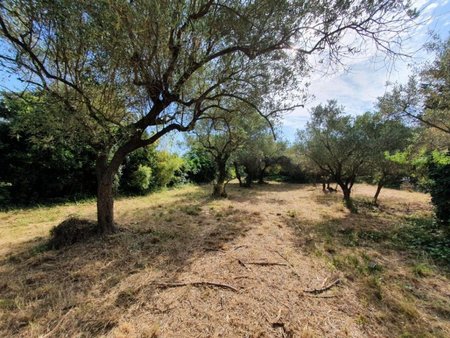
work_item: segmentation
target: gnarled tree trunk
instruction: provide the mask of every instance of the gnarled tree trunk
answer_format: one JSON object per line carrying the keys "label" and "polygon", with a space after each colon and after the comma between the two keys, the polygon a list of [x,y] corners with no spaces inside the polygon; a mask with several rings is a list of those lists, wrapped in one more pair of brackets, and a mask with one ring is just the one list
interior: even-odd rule
{"label": "gnarled tree trunk", "polygon": [[252,187],[253,181],[253,175],[250,170],[246,176],[244,186],[248,188]]}
{"label": "gnarled tree trunk", "polygon": [[338,184],[341,188],[342,189],[344,202],[347,208],[352,212],[356,212],[353,202],[351,198],[351,190],[353,186],[354,182],[354,181],[349,182],[345,182],[340,179],[336,179],[336,180]]}
{"label": "gnarled tree trunk", "polygon": [[217,161],[217,168],[218,170],[216,182],[214,183],[213,192],[213,196],[219,198],[223,197],[227,197],[227,194],[225,190],[226,174],[226,160],[220,159],[222,160]]}
{"label": "gnarled tree trunk", "polygon": [[97,218],[99,230],[102,233],[112,233],[115,231],[114,218],[114,210],[113,187],[113,180],[114,174],[108,166],[106,155],[100,155],[97,159],[96,165],[97,177]]}

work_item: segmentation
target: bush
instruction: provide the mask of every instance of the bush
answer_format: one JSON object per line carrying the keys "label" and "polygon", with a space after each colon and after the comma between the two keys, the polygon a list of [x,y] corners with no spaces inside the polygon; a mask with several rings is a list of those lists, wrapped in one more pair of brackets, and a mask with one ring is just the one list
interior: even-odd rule
{"label": "bush", "polygon": [[178,179],[175,174],[180,170],[184,163],[182,158],[175,154],[171,154],[165,151],[161,151],[157,153],[157,157],[158,161],[155,170],[155,182],[156,187],[167,187],[165,186],[176,184]]}
{"label": "bush", "polygon": [[131,189],[137,193],[142,194],[144,194],[149,189],[152,179],[152,170],[149,166],[143,165],[139,165],[136,171],[135,171],[131,174],[131,178],[129,184],[130,189]]}
{"label": "bush", "polygon": [[184,161],[185,159],[184,171],[189,181],[197,183],[209,183],[213,181],[215,177],[216,173],[216,167],[214,162],[210,155],[206,151],[196,148],[194,148],[184,155]]}
{"label": "bush", "polygon": [[450,225],[450,152],[446,154],[435,152],[434,151],[428,167],[429,177],[431,180],[430,188],[431,200],[435,208],[436,217],[441,224],[447,227]]}
{"label": "bush", "polygon": [[422,256],[424,255],[433,259],[444,266],[448,269],[450,266],[450,237],[447,237],[441,226],[438,225],[434,219],[428,218],[416,218],[410,220],[394,232],[391,236],[393,241],[398,247],[408,249],[417,255]]}

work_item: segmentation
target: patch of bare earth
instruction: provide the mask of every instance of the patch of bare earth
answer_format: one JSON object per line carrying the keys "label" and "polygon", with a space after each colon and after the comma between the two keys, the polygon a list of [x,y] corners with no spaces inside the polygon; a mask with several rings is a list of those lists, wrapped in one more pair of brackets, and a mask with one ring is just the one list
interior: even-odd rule
{"label": "patch of bare earth", "polygon": [[[443,336],[450,335],[450,325],[448,315],[450,290],[447,277],[432,267],[428,276],[418,277],[411,272],[415,263],[407,253],[394,250],[379,242],[359,240],[355,245],[348,245],[355,231],[382,231],[391,227],[406,213],[428,215],[430,211],[428,197],[421,194],[390,190],[382,191],[380,208],[351,215],[343,206],[339,196],[335,194],[324,195],[318,187],[272,183],[246,190],[230,185],[228,200],[209,199],[209,187],[185,188],[158,195],[119,201],[117,205],[117,221],[123,228],[119,233],[101,239],[95,238],[58,250],[44,251],[40,240],[10,244],[0,266],[0,336],[36,336],[55,337],[92,336],[125,337],[385,337],[404,335]],[[373,187],[358,186],[355,193],[362,198],[372,193]],[[92,216],[90,208],[83,216]]]}

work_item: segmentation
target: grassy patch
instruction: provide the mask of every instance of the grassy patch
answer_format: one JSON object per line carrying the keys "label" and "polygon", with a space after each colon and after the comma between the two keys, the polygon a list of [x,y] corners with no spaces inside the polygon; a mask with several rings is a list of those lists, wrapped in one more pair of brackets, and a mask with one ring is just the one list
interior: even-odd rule
{"label": "grassy patch", "polygon": [[[125,310],[136,304],[152,303],[154,288],[143,293],[139,290],[149,286],[149,279],[166,278],[176,280],[178,273],[189,266],[190,262],[208,252],[220,250],[225,243],[232,241],[243,234],[247,228],[246,222],[255,222],[260,216],[220,204],[209,210],[211,200],[205,197],[209,193],[197,187],[189,186],[178,190],[166,191],[153,195],[120,200],[116,202],[117,218],[121,231],[109,236],[101,236],[89,241],[77,231],[81,223],[73,218],[65,221],[62,233],[63,242],[76,245],[58,245],[59,250],[48,250],[50,224],[36,232],[30,224],[45,219],[40,209],[0,214],[0,219],[10,218],[8,226],[0,229],[11,242],[9,254],[0,263],[0,312],[2,319],[0,326],[0,335],[41,336],[51,327],[57,328],[54,335],[83,336],[104,335],[118,325],[118,320]],[[55,215],[73,214],[71,206],[59,206],[47,211],[53,218],[58,219]],[[95,205],[86,205],[77,208],[78,214],[85,215],[95,211]],[[14,236],[15,229],[22,229],[28,236]],[[83,221],[81,225],[87,224],[90,230],[91,221]],[[56,327],[61,318],[65,318],[63,323]],[[40,235],[45,234],[36,241],[36,234]]]}
{"label": "grassy patch", "polygon": [[449,313],[450,302],[445,299],[445,285],[449,285],[446,277],[450,267],[450,241],[434,222],[427,201],[412,193],[400,192],[386,200],[381,199],[380,205],[375,205],[368,196],[355,196],[355,204],[359,214],[348,213],[339,213],[335,206],[341,202],[338,196],[324,195],[316,195],[316,202],[327,207],[337,213],[333,216],[329,213],[323,216],[321,221],[316,222],[308,228],[288,221],[289,213],[286,222],[291,225],[297,234],[299,247],[324,259],[332,269],[342,273],[357,291],[358,296],[372,311],[359,317],[357,322],[364,327],[372,327],[382,323],[391,336],[420,337],[446,337],[445,331],[435,320],[436,316],[445,321]]}
{"label": "grassy patch", "polygon": [[408,220],[392,233],[392,241],[395,246],[400,249],[407,250],[418,257],[418,258],[423,257],[432,259],[443,268],[450,270],[450,237],[446,235],[442,229],[438,226],[433,218],[429,217],[430,218],[412,218]]}

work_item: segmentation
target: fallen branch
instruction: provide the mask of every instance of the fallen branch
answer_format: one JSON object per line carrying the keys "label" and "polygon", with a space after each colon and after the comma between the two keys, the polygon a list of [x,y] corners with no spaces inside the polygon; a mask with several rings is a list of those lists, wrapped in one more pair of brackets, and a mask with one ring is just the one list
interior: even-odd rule
{"label": "fallen branch", "polygon": [[233,291],[235,292],[239,292],[239,290],[234,287],[233,286],[221,283],[212,282],[206,281],[196,281],[192,282],[186,282],[166,283],[152,283],[152,284],[162,288],[170,288],[177,287],[190,286],[188,285],[195,286],[210,286],[228,289]]}
{"label": "fallen branch", "polygon": [[253,279],[252,277],[245,275],[239,275],[241,276],[236,276],[232,278],[235,279],[243,279],[247,278],[249,279]]}
{"label": "fallen branch", "polygon": [[276,250],[273,251],[276,253],[283,259],[287,262],[287,264],[291,269],[294,274],[298,277],[300,277],[299,272],[298,274],[295,268],[289,261],[286,257]]}
{"label": "fallen branch", "polygon": [[253,265],[270,266],[287,266],[287,264],[286,263],[274,262],[259,261],[249,262],[244,262],[240,260],[238,260],[239,264],[243,265],[244,266],[249,265]]}
{"label": "fallen branch", "polygon": [[325,296],[327,295],[321,296],[320,296],[308,294],[306,296],[313,298],[319,298],[323,299],[334,298],[338,298],[338,296],[336,295],[331,295]]}
{"label": "fallen branch", "polygon": [[240,249],[241,248],[245,248],[249,246],[247,245],[241,245],[234,247],[232,250],[234,251]]}
{"label": "fallen branch", "polygon": [[322,288],[309,290],[303,290],[303,292],[308,293],[315,294],[319,294],[324,292],[330,289],[334,286],[340,283],[340,279],[336,279],[335,281],[328,285]]}

